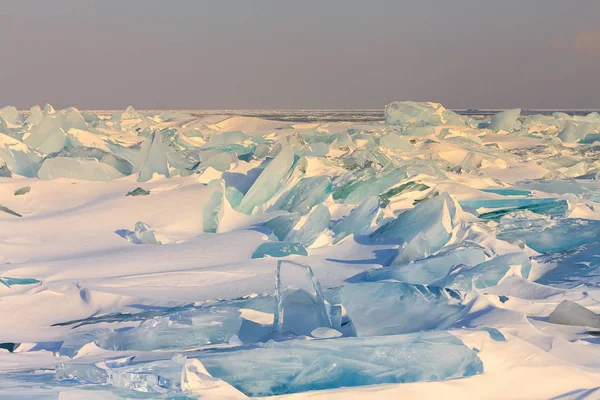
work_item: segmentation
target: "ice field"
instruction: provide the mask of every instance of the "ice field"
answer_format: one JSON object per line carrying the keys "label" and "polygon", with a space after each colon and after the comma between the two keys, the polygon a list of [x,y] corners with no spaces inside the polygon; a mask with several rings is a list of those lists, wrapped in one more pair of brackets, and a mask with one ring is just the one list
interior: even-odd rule
{"label": "ice field", "polygon": [[600,113],[522,115],[519,109],[505,110],[492,116],[460,115],[436,103],[406,102],[387,104],[384,122],[366,115],[345,122],[342,114],[303,122],[273,117],[126,110],[112,113],[33,107],[27,113],[8,106],[0,109],[0,399],[216,399],[272,398],[291,399],[600,399]]}

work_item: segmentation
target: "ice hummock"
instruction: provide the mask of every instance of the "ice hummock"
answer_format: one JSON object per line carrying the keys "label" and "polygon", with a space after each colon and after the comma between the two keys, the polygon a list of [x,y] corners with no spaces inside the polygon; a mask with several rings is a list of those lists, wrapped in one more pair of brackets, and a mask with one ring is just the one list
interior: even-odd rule
{"label": "ice hummock", "polygon": [[569,300],[563,300],[549,316],[549,321],[552,323],[566,325],[584,326],[596,328],[600,328],[600,315],[595,313],[581,305]]}

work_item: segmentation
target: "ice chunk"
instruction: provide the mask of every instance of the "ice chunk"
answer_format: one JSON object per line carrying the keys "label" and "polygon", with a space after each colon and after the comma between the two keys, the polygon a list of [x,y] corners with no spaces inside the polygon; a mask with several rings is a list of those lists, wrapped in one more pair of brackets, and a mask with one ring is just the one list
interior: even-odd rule
{"label": "ice chunk", "polygon": [[385,106],[385,120],[387,125],[438,125],[442,124],[459,125],[465,125],[466,123],[463,117],[445,108],[440,103],[426,102],[400,101],[396,101]]}
{"label": "ice chunk", "polygon": [[142,222],[136,222],[134,231],[121,230],[115,232],[132,243],[137,244],[162,244],[156,239],[154,231],[150,227],[150,226]]}
{"label": "ice chunk", "polygon": [[138,181],[142,182],[150,180],[155,173],[169,177],[169,170],[166,156],[160,136],[156,131],[153,131],[144,142],[135,164],[133,168],[133,172],[139,172]]}
{"label": "ice chunk", "polygon": [[295,157],[293,148],[288,146],[282,149],[280,153],[270,162],[248,191],[238,206],[238,210],[246,214],[252,214],[255,207],[263,204],[271,198],[275,193],[283,180],[293,166]]}
{"label": "ice chunk", "polygon": [[389,383],[399,383],[453,379],[483,373],[483,366],[476,353],[465,346],[459,339],[445,332],[423,332],[423,333],[382,337],[341,338],[320,340],[272,342],[253,349],[233,352],[227,351],[203,355],[199,357],[211,375],[224,380],[249,396],[266,396],[336,388]]}
{"label": "ice chunk", "polygon": [[290,261],[278,261],[276,272],[276,283],[275,292],[277,303],[274,317],[273,330],[276,335],[309,335],[318,327],[331,328],[331,323],[325,305],[325,301],[321,287],[310,266]]}
{"label": "ice chunk", "polygon": [[83,346],[90,343],[93,343],[97,337],[99,337],[109,332],[109,329],[96,329],[85,331],[77,331],[79,330],[72,331],[67,335],[61,346],[58,353],[62,356],[66,356],[72,358],[76,356]]}
{"label": "ice chunk", "polygon": [[514,189],[506,189],[503,188],[499,189],[481,189],[481,191],[500,195],[505,196],[531,196],[531,192],[530,191]]}
{"label": "ice chunk", "polygon": [[307,247],[314,243],[323,232],[328,229],[329,223],[331,216],[327,206],[321,204],[317,206],[306,216],[298,223],[302,226],[297,226],[287,234],[284,240],[290,242],[298,242]]}
{"label": "ice chunk", "polygon": [[25,122],[31,125],[34,125],[40,123],[44,116],[42,111],[39,105],[35,105],[30,108],[30,114],[27,118]]}
{"label": "ice chunk", "polygon": [[140,187],[138,187],[133,190],[127,193],[126,196],[143,196],[151,194],[149,193],[151,192]]}
{"label": "ice chunk", "polygon": [[7,132],[8,128],[6,123],[2,117],[0,117],[0,133],[4,133]]}
{"label": "ice chunk", "polygon": [[583,306],[569,300],[563,300],[549,316],[549,322],[557,324],[568,325],[593,327],[594,328],[600,328],[600,316]]}
{"label": "ice chunk", "polygon": [[472,267],[464,265],[458,265],[452,268],[446,277],[433,284],[465,291],[477,290],[497,285],[500,280],[510,272],[514,271],[519,275],[527,279],[531,268],[531,263],[528,256],[523,253],[514,253],[497,257]]}
{"label": "ice chunk", "polygon": [[36,177],[41,163],[41,157],[27,146],[23,143],[9,136],[0,133],[0,164],[6,164],[12,173],[28,177]]}
{"label": "ice chunk", "polygon": [[462,302],[462,296],[454,290],[432,286],[416,285],[399,282],[370,282],[364,283],[349,284],[338,289],[339,300],[346,310],[358,336],[376,336],[408,333],[436,329],[447,329],[465,315],[466,309]]}
{"label": "ice chunk", "polygon": [[45,159],[38,173],[38,178],[46,180],[64,178],[87,180],[96,181],[107,181],[125,176],[112,167],[104,163],[91,159],[86,159],[59,157]]}
{"label": "ice chunk", "polygon": [[301,217],[298,213],[292,213],[290,214],[278,216],[262,224],[266,227],[270,229],[278,240],[284,240],[285,238],[295,225],[299,222]]}
{"label": "ice chunk", "polygon": [[531,248],[542,253],[561,251],[600,241],[600,221],[575,218],[551,219],[533,214],[528,211],[520,211],[505,216],[500,219],[497,237],[502,240],[511,241],[523,240]]}
{"label": "ice chunk", "polygon": [[501,218],[506,215],[516,211],[521,211],[528,210],[534,213],[544,215],[555,217],[564,217],[569,209],[568,202],[565,200],[560,200],[552,199],[549,201],[536,203],[519,207],[506,209],[502,209],[480,214],[478,218],[485,220],[496,220]]}
{"label": "ice chunk", "polygon": [[366,234],[379,209],[379,198],[376,196],[370,196],[357,207],[351,211],[349,215],[344,218],[334,226],[332,230],[335,234],[335,242],[337,242],[349,235],[362,235]]}
{"label": "ice chunk", "polygon": [[478,155],[471,150],[465,157],[462,161],[460,165],[462,171],[469,172],[475,172],[481,167],[482,163],[482,156]]}
{"label": "ice chunk", "polygon": [[510,132],[520,127],[518,120],[521,114],[521,109],[518,108],[514,109],[510,109],[502,111],[494,115],[491,120],[489,127],[489,129],[496,131],[501,131]]}
{"label": "ice chunk", "polygon": [[403,213],[396,219],[382,226],[372,233],[371,237],[375,242],[388,243],[395,243],[402,244],[411,242],[417,235],[421,234],[425,236],[429,244],[430,253],[435,253],[447,243],[451,237],[452,232],[457,223],[456,219],[457,211],[460,207],[451,197],[447,192],[440,195],[418,204],[412,209]]}
{"label": "ice chunk", "polygon": [[316,176],[302,179],[286,193],[277,200],[273,206],[274,209],[286,210],[290,212],[298,212],[302,215],[308,214],[314,206],[323,202],[329,195],[332,191],[332,185],[328,176]]}
{"label": "ice chunk", "polygon": [[203,231],[207,233],[218,233],[219,221],[222,219],[223,211],[224,192],[225,188],[224,183],[221,179],[217,179],[209,182],[208,187],[210,191],[209,198],[204,207],[203,214]]}
{"label": "ice chunk", "polygon": [[242,321],[238,310],[231,307],[220,307],[178,312],[166,317],[161,317],[144,321],[138,326],[132,329],[118,330],[97,335],[94,340],[97,345],[102,348],[115,351],[134,350],[144,351],[189,349],[218,344],[228,344],[240,330]]}
{"label": "ice chunk", "polygon": [[110,369],[106,371],[108,376],[105,382],[115,387],[141,393],[160,393],[166,395],[180,394],[182,390],[181,385],[181,378],[182,370],[185,364],[186,358],[177,354],[173,359],[136,364],[119,368]]}
{"label": "ice chunk", "polygon": [[389,204],[391,199],[396,196],[400,195],[404,193],[415,191],[423,191],[429,189],[429,186],[419,183],[412,181],[403,184],[392,188],[379,196],[381,203],[381,207],[384,208]]}
{"label": "ice chunk", "polygon": [[431,284],[445,277],[454,265],[462,264],[472,266],[482,263],[486,260],[485,251],[477,247],[464,247],[466,248],[449,249],[432,256],[407,264],[382,268],[366,271],[352,278],[352,281],[380,281],[392,279],[409,283],[420,284]]}
{"label": "ice chunk", "polygon": [[308,254],[307,250],[301,243],[293,242],[265,242],[256,249],[252,255],[252,258],[262,258],[267,256],[274,257],[285,257],[292,254],[299,255],[307,256]]}
{"label": "ice chunk", "polygon": [[27,194],[31,191],[31,187],[29,186],[25,186],[16,190],[14,193],[15,196],[23,195]]}
{"label": "ice chunk", "polygon": [[391,167],[385,168],[378,172],[371,168],[367,168],[354,172],[354,171],[342,177],[335,182],[335,188],[333,194],[334,200],[343,200],[348,204],[359,204],[366,200],[369,196],[381,194],[391,187],[398,184],[406,178],[406,172],[407,168],[405,166],[397,168]]}
{"label": "ice chunk", "polygon": [[0,117],[6,121],[8,123],[15,125],[20,125],[22,122],[22,117],[16,108],[17,107],[11,106],[6,106],[0,109]]}

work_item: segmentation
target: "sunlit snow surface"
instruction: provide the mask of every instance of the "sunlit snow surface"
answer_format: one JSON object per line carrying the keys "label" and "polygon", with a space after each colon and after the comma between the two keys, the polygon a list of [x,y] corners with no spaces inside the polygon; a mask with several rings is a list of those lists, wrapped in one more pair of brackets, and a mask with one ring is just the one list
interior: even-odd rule
{"label": "sunlit snow surface", "polygon": [[24,113],[7,106],[0,113],[0,399],[126,399],[130,398],[241,399],[249,396],[334,399],[444,398],[449,399],[541,399],[598,398],[600,383],[600,117],[599,113],[534,113],[513,109],[497,113],[453,112],[436,103],[394,102],[381,111],[313,111],[221,113],[172,111],[93,112],[37,106]]}

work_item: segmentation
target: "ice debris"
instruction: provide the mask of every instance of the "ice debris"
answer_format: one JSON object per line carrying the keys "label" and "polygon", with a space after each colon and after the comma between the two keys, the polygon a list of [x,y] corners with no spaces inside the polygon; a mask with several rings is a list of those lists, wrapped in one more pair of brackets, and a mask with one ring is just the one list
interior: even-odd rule
{"label": "ice debris", "polygon": [[549,316],[549,321],[552,323],[566,325],[584,326],[596,328],[600,328],[600,316],[585,307],[570,300],[563,300]]}
{"label": "ice debris", "polygon": [[17,196],[28,194],[31,190],[31,187],[29,186],[25,186],[18,189],[14,192],[14,195]]}
{"label": "ice debris", "polygon": [[130,242],[136,244],[161,244],[161,242],[156,239],[154,230],[152,230],[150,226],[140,221],[141,222],[136,222],[134,230],[135,231],[121,230],[115,232]]}

